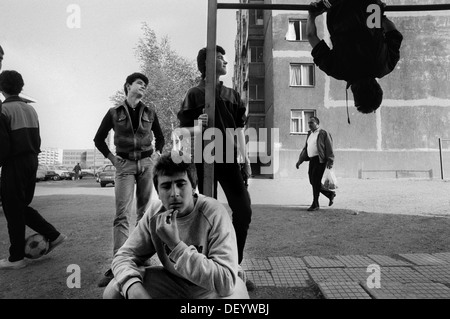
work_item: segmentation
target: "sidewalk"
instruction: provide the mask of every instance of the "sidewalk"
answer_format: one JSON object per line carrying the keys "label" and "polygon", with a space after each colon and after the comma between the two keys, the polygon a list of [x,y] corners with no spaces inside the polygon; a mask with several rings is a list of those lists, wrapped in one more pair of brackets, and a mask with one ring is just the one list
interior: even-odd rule
{"label": "sidewalk", "polygon": [[[338,180],[337,194],[333,208],[349,209],[358,212],[384,213],[389,214],[402,214],[423,216],[450,217],[450,181],[419,179],[363,179],[343,178]],[[307,177],[299,179],[250,179],[248,189],[251,196],[252,204],[290,206],[295,206],[300,208],[309,207],[312,201],[312,190]],[[226,198],[220,189],[218,198],[221,202],[226,203]],[[321,206],[328,206],[328,200],[321,195]]]}
{"label": "sidewalk", "polygon": [[[450,299],[450,252],[431,254],[420,253],[414,254],[404,254],[400,252],[394,256],[375,255],[367,251],[366,255],[333,256],[328,258],[317,256],[293,256],[244,259],[243,265],[248,277],[258,287],[310,287],[315,284],[320,290],[324,298],[331,299]],[[450,218],[450,182],[438,180],[382,179],[380,180],[340,179],[335,202],[331,209],[345,209],[363,212],[386,214],[401,214]],[[298,207],[299,211],[304,210],[310,205],[312,197],[311,187],[307,179],[292,179],[274,180],[250,179],[249,190],[253,204]],[[226,199],[223,193],[219,193],[219,200],[226,203]],[[322,197],[322,206],[327,206],[328,200]],[[380,276],[376,279],[376,269]]]}
{"label": "sidewalk", "polygon": [[243,267],[249,279],[258,287],[309,287],[313,285],[317,285],[325,299],[450,299],[450,252],[434,254],[402,254],[392,257],[381,255],[366,255],[336,256],[332,258],[325,258],[316,256],[294,257],[279,257],[259,258],[244,260]]}

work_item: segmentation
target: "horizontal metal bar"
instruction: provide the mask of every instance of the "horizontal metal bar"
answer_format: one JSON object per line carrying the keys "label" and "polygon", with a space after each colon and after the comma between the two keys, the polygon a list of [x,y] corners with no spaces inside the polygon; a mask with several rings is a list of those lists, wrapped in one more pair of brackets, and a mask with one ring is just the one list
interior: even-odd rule
{"label": "horizontal metal bar", "polygon": [[[275,10],[281,10],[304,11],[308,11],[311,5],[280,4],[259,4],[251,3],[253,4],[245,3],[217,3],[217,9],[252,9]],[[390,5],[385,7],[384,11],[429,11],[450,10],[450,3],[448,4],[439,4],[417,5]]]}

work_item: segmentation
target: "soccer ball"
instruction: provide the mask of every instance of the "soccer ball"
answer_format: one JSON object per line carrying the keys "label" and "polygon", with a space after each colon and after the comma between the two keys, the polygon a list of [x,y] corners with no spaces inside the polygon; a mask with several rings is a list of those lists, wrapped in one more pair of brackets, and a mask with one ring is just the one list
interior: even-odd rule
{"label": "soccer ball", "polygon": [[47,239],[43,236],[37,233],[32,235],[31,235],[26,239],[25,248],[25,257],[29,258],[30,259],[36,259],[44,255],[48,251],[49,247],[49,243]]}

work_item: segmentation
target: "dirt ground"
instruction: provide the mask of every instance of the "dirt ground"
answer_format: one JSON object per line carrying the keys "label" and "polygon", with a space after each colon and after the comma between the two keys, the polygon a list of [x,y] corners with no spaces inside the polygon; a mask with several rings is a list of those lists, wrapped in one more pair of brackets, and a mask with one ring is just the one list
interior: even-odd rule
{"label": "dirt ground", "polygon": [[[320,256],[366,254],[431,253],[448,252],[450,245],[450,217],[420,216],[401,214],[384,214],[343,208],[337,205],[315,212],[307,212],[306,207],[259,204],[253,204],[253,217],[246,248],[245,258],[288,256],[300,257],[310,255]],[[109,267],[111,260],[112,223],[114,211],[114,198],[110,195],[69,195],[63,194],[36,196],[32,204],[49,221],[69,237],[66,243],[47,256],[29,262],[29,266],[20,270],[0,272],[0,299],[100,299],[103,290],[97,287],[97,282]],[[321,299],[320,295],[316,289],[259,287],[250,294],[252,299]],[[9,244],[6,221],[0,208],[0,258],[6,257]],[[81,277],[81,288],[68,288],[67,282],[72,274],[70,266],[79,265]],[[78,184],[89,193],[99,186],[88,180]],[[399,194],[392,194],[392,198],[382,198],[383,202],[390,201],[394,203]]]}

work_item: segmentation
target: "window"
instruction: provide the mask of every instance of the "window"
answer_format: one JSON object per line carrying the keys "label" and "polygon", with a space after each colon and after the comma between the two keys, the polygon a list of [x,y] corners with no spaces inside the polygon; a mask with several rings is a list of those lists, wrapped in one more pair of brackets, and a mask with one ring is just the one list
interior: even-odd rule
{"label": "window", "polygon": [[306,41],[308,40],[306,34],[306,24],[307,20],[303,19],[301,20],[289,20],[288,29],[287,33],[286,34],[286,40],[291,41]]}
{"label": "window", "polygon": [[249,96],[250,100],[264,100],[264,84],[250,84],[249,87]]}
{"label": "window", "polygon": [[315,116],[315,110],[291,110],[291,122],[290,133],[293,134],[304,134],[308,132],[309,128],[307,123],[310,117]]}
{"label": "window", "polygon": [[310,63],[306,63],[308,64],[291,64],[290,67],[290,86],[314,86],[314,64]]}
{"label": "window", "polygon": [[250,58],[249,62],[263,62],[263,47],[261,46],[254,46],[249,48],[250,50]]}
{"label": "window", "polygon": [[249,10],[249,24],[252,25],[263,25],[263,16],[264,14],[262,9],[252,9],[254,10]]}

